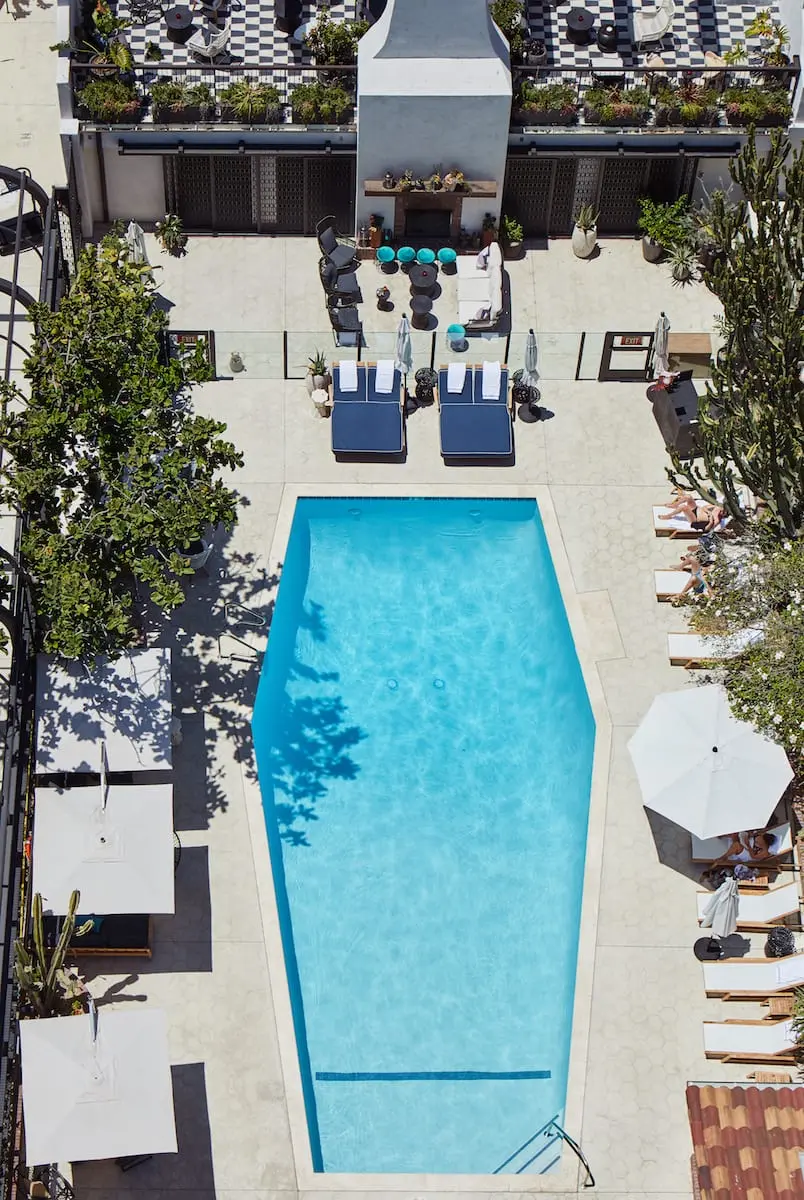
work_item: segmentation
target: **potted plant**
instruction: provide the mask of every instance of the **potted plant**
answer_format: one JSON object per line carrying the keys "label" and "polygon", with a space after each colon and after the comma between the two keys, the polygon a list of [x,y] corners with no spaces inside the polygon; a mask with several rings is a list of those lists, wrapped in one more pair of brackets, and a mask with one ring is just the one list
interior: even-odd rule
{"label": "potted plant", "polygon": [[669,259],[673,281],[680,284],[685,284],[693,278],[695,269],[696,259],[693,247],[688,242],[679,242],[671,249]]}
{"label": "potted plant", "polygon": [[667,81],[659,85],[656,95],[656,126],[710,127],[717,124],[719,117],[717,93],[714,88],[698,83],[691,79],[685,79],[676,84]]}
{"label": "potted plant", "polygon": [[188,238],[183,228],[183,222],[177,214],[166,214],[163,220],[155,223],[155,234],[164,251],[175,257],[180,257],[185,253]]}
{"label": "potted plant", "polygon": [[214,105],[211,89],[204,82],[189,86],[183,79],[160,80],[151,85],[151,99],[153,119],[157,123],[194,123],[207,119]]}
{"label": "potted plant", "polygon": [[770,9],[758,11],[746,28],[746,37],[760,39],[759,55],[765,67],[781,68],[790,65],[790,59],[786,51],[790,39],[788,29],[778,21],[774,21]]}
{"label": "potted plant", "polygon": [[747,84],[742,84],[727,88],[722,97],[729,125],[766,127],[777,126],[788,126],[791,114],[791,106],[785,89],[764,87]]}
{"label": "potted plant", "polygon": [[443,189],[451,192],[461,191],[464,186],[465,182],[464,174],[458,170],[452,169],[445,174],[443,178]]}
{"label": "potted plant", "polygon": [[493,0],[490,9],[492,17],[503,35],[509,43],[511,55],[514,60],[521,62],[524,54],[525,34],[527,28],[522,0]]}
{"label": "potted plant", "polygon": [[312,396],[313,391],[326,389],[329,385],[329,377],[327,369],[327,360],[324,353],[316,349],[313,354],[308,360],[308,372],[305,380],[305,384],[309,395]]}
{"label": "potted plant", "polygon": [[79,106],[86,111],[90,118],[99,124],[131,124],[141,121],[143,114],[143,103],[134,86],[116,75],[95,79],[91,79],[78,95]]}
{"label": "potted plant", "polygon": [[318,65],[351,65],[356,62],[358,41],[370,26],[367,20],[333,22],[324,9],[304,40],[308,50],[314,57]]}
{"label": "potted plant", "polygon": [[578,119],[578,106],[576,88],[568,83],[556,83],[537,86],[526,80],[521,84],[515,105],[515,118],[525,124],[554,125],[573,125]]}
{"label": "potted plant", "polygon": [[506,258],[515,258],[520,255],[524,236],[523,228],[520,222],[508,215],[504,215],[501,220],[501,237]]}
{"label": "potted plant", "polygon": [[496,220],[492,214],[487,212],[484,216],[482,224],[481,235],[481,244],[483,249],[498,239],[498,234]]}
{"label": "potted plant", "polygon": [[434,171],[428,181],[429,189],[434,192],[438,191],[442,189],[442,176],[438,171]]}
{"label": "potted plant", "polygon": [[675,246],[687,240],[687,198],[682,197],[671,203],[659,203],[647,197],[639,199],[640,215],[637,225],[643,234],[642,245],[643,258],[650,262],[658,262],[665,252],[673,250]]}
{"label": "potted plant", "polygon": [[412,172],[407,169],[399,180],[398,185],[400,191],[405,192],[411,190],[414,182]]}
{"label": "potted plant", "polygon": [[291,104],[294,121],[303,124],[340,124],[350,115],[353,104],[352,98],[341,85],[318,81],[311,83],[298,84],[291,94]]}
{"label": "potted plant", "polygon": [[583,258],[589,258],[594,251],[597,241],[597,221],[600,213],[595,211],[592,205],[587,204],[580,207],[576,216],[571,242],[573,251],[576,257]]}
{"label": "potted plant", "polygon": [[584,111],[585,121],[589,124],[623,127],[644,125],[647,121],[650,111],[650,98],[648,88],[641,86],[628,88],[595,86],[587,89],[584,100]]}
{"label": "potted plant", "polygon": [[155,42],[149,41],[146,46],[145,55],[145,62],[160,62],[163,58],[163,53],[159,45]]}
{"label": "potted plant", "polygon": [[281,98],[278,90],[275,86],[258,82],[253,83],[246,79],[236,79],[221,91],[220,96],[221,119],[227,122],[243,124],[276,123],[281,119],[282,109]]}

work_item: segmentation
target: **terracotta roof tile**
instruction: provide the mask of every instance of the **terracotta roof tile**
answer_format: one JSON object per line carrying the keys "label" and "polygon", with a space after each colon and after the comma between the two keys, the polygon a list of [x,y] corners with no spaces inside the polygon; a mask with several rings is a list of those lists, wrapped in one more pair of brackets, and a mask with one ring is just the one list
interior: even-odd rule
{"label": "terracotta roof tile", "polygon": [[702,1200],[804,1200],[804,1178],[799,1167],[798,1154],[804,1150],[804,1085],[726,1086],[708,1084],[687,1086],[687,1103],[696,1165]]}

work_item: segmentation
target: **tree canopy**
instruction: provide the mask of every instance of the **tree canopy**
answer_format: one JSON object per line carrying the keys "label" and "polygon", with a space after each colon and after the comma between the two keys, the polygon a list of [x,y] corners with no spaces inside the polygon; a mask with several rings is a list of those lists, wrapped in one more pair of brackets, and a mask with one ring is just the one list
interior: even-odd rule
{"label": "tree canopy", "polygon": [[753,135],[729,167],[732,178],[744,197],[735,205],[722,193],[714,193],[706,222],[714,243],[722,249],[722,258],[706,276],[707,285],[722,303],[725,343],[699,406],[702,466],[674,463],[676,475],[684,476],[693,487],[709,480],[723,496],[735,518],[743,515],[737,489],[740,480],[767,504],[769,521],[782,537],[799,537],[804,527],[804,233],[804,152],[792,153],[789,140],[777,130],[766,155],[758,155]]}
{"label": "tree canopy", "polygon": [[185,598],[181,578],[192,573],[186,553],[209,525],[233,526],[236,518],[236,495],[217,476],[221,469],[242,466],[242,455],[222,436],[226,424],[193,414],[189,405],[190,386],[212,377],[201,346],[184,358],[169,357],[164,349],[168,318],[155,304],[150,269],[130,262],[126,243],[112,233],[82,253],[71,289],[55,313],[40,304],[31,311],[34,328],[31,352],[23,367],[27,389],[3,383],[0,440],[4,453],[0,500],[28,518],[21,544],[21,565],[29,580],[42,629],[44,649],[69,657],[89,658],[99,653],[116,653],[137,640],[139,633],[135,601],[139,586],[164,611],[176,607]]}

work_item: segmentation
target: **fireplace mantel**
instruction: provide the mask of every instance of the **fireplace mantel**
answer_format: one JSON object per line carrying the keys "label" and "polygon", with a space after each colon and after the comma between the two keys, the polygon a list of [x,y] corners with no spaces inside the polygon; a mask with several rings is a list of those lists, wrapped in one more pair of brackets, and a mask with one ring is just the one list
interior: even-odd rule
{"label": "fireplace mantel", "polygon": [[497,186],[495,181],[483,181],[467,180],[460,191],[452,192],[442,188],[436,191],[428,189],[401,189],[398,184],[393,188],[385,188],[381,180],[369,180],[364,182],[364,196],[371,197],[417,194],[433,197],[444,196],[459,196],[463,198],[495,199],[497,194]]}
{"label": "fireplace mantel", "polygon": [[364,194],[368,197],[394,197],[393,237],[398,240],[404,236],[406,212],[415,209],[426,209],[446,211],[450,212],[450,238],[455,241],[460,236],[463,200],[477,198],[493,200],[497,193],[496,181],[467,181],[462,191],[402,189],[398,187],[391,189],[384,188],[381,181],[365,181]]}

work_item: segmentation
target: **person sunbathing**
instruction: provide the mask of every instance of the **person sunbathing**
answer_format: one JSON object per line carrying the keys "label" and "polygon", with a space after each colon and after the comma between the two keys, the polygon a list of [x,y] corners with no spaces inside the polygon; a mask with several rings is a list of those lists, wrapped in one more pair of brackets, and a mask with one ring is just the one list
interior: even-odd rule
{"label": "person sunbathing", "polygon": [[668,505],[667,510],[659,513],[660,519],[667,520],[677,517],[685,519],[690,524],[691,528],[702,533],[710,532],[716,529],[727,515],[727,510],[719,504],[711,504],[700,500],[688,493],[681,493]]}
{"label": "person sunbathing", "polygon": [[713,594],[712,589],[704,575],[703,568],[700,563],[696,560],[694,564],[684,568],[690,572],[689,578],[679,593],[677,593],[676,599],[680,599],[690,592],[697,596],[703,596],[710,598]]}
{"label": "person sunbathing", "polygon": [[774,835],[764,830],[760,831],[755,830],[741,833],[736,832],[728,835],[731,839],[729,847],[718,859],[713,862],[713,866],[723,865],[739,862],[757,862],[773,857],[774,853],[772,848],[775,840]]}

